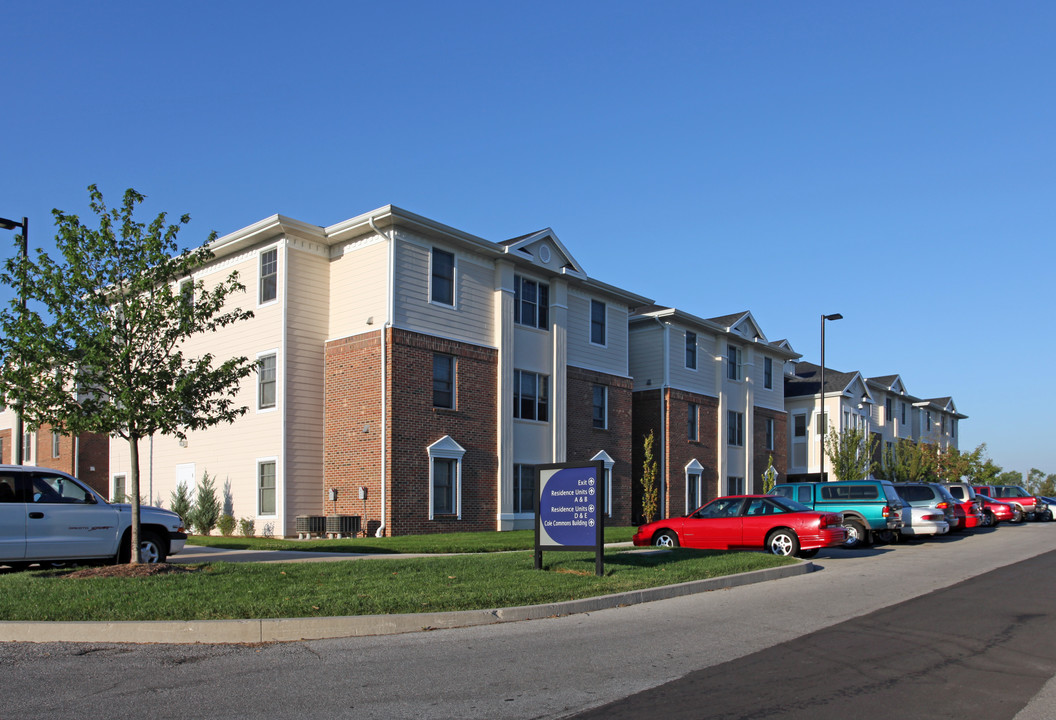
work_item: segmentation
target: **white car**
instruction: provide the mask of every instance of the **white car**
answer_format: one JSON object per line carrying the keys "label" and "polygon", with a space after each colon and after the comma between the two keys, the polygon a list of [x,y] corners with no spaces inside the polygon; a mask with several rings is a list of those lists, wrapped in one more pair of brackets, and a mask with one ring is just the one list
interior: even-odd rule
{"label": "white car", "polygon": [[902,514],[903,526],[900,531],[903,536],[941,535],[949,532],[949,524],[942,510],[937,508],[917,506],[906,504],[903,508]]}
{"label": "white car", "polygon": [[[0,565],[23,567],[32,563],[94,560],[128,562],[131,554],[131,506],[127,504],[111,504],[92,489],[66,473],[37,467],[0,465]],[[164,562],[167,557],[182,551],[187,537],[180,518],[176,513],[156,507],[141,506],[140,543],[142,560],[151,563]]]}

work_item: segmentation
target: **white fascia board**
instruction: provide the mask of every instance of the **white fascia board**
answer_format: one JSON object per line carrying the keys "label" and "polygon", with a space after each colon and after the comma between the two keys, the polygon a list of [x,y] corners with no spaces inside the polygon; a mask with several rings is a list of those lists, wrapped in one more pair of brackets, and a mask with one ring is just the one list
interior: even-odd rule
{"label": "white fascia board", "polygon": [[282,235],[286,235],[317,242],[326,242],[323,228],[284,216],[276,214],[251,225],[219,238],[209,245],[209,249],[218,257],[234,254],[248,246]]}

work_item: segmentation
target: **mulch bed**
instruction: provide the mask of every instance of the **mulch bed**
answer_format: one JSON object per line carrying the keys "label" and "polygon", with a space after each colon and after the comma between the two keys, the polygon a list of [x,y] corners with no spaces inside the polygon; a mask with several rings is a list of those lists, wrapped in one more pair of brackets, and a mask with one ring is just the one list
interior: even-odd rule
{"label": "mulch bed", "polygon": [[117,577],[129,578],[150,576],[173,573],[190,573],[197,572],[198,568],[167,563],[158,563],[152,564],[138,563],[132,564],[105,565],[78,569],[63,576],[67,578],[79,579],[84,578]]}

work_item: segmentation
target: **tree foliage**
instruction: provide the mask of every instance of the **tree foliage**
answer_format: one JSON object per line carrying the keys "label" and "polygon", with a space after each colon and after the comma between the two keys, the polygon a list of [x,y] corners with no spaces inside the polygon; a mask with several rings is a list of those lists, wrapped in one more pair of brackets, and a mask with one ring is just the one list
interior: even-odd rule
{"label": "tree foliage", "polygon": [[215,238],[215,233],[197,250],[179,252],[177,234],[190,217],[184,214],[177,223],[166,225],[166,213],[159,214],[149,225],[136,221],[133,214],[145,197],[131,188],[125,192],[121,208],[109,209],[95,185],[89,187],[91,209],[98,218],[98,229],[89,228],[76,216],[55,210],[57,259],[39,250],[35,259],[9,260],[0,280],[16,289],[28,302],[24,311],[14,302],[0,314],[0,389],[7,403],[20,408],[28,428],[49,424],[60,433],[111,433],[129,441],[132,462],[129,493],[133,501],[133,562],[138,561],[139,509],[139,440],[158,433],[183,438],[187,431],[232,421],[248,410],[235,401],[240,381],[256,368],[246,356],[219,361],[208,353],[193,357],[184,352],[184,342],[193,335],[211,332],[252,316],[252,312],[225,308],[230,295],[244,290],[235,273],[208,287],[192,275],[213,257],[206,245]]}
{"label": "tree foliage", "polygon": [[778,473],[773,463],[773,455],[770,453],[767,469],[762,473],[763,489],[763,493],[769,493],[775,487]]}
{"label": "tree foliage", "polygon": [[833,428],[829,428],[825,444],[825,453],[831,464],[833,474],[841,481],[866,479],[874,470],[873,452],[877,440],[863,429],[847,428],[839,432]]}
{"label": "tree foliage", "polygon": [[656,519],[659,505],[658,464],[654,456],[654,447],[655,441],[654,434],[651,430],[644,440],[644,458],[641,481],[643,489],[642,500],[642,511],[645,522],[651,522]]}
{"label": "tree foliage", "polygon": [[218,496],[214,478],[204,471],[201,480],[198,484],[192,509],[190,515],[190,519],[196,533],[202,535],[209,535],[216,526],[222,513],[221,501]]}

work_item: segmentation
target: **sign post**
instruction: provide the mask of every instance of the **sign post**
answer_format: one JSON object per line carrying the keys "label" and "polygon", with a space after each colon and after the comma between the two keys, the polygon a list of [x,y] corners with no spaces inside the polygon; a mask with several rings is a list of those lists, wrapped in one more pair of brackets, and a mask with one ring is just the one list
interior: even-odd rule
{"label": "sign post", "polygon": [[570,551],[595,551],[597,576],[603,576],[604,516],[605,499],[604,466],[601,461],[580,463],[562,463],[537,466],[536,488],[537,494],[535,532],[535,569],[542,569],[543,550]]}

